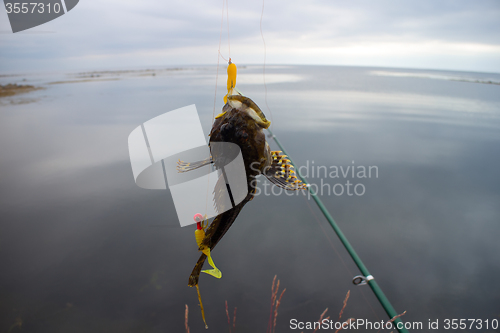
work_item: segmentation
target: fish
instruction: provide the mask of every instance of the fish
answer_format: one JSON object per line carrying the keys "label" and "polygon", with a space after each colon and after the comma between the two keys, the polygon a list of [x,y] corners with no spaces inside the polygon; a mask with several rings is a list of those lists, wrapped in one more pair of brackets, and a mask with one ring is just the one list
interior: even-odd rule
{"label": "fish", "polygon": [[[264,113],[253,100],[238,93],[227,97],[227,102],[222,109],[222,113],[217,116],[213,124],[210,134],[209,147],[211,142],[229,142],[238,145],[241,151],[245,168],[248,193],[243,200],[232,208],[216,216],[206,230],[205,235],[199,246],[200,252],[207,248],[213,250],[232,225],[245,205],[253,199],[256,191],[256,177],[262,174],[273,184],[287,190],[300,190],[306,188],[305,184],[298,180],[289,159],[280,151],[271,151],[263,130],[268,128],[271,123],[266,117]],[[202,253],[193,269],[188,282],[189,287],[196,286],[204,263],[208,256]],[[185,163],[180,165],[190,164],[179,169],[186,173],[188,168],[193,169],[208,164],[207,160],[205,163]],[[212,157],[212,163],[217,160]]]}
{"label": "fish", "polygon": [[[228,92],[224,99],[225,103],[220,114],[216,116],[209,135],[209,145],[212,156],[202,161],[192,162],[178,161],[177,172],[187,172],[213,163],[218,170],[225,165],[221,162],[220,153],[216,148],[215,142],[227,142],[235,144],[240,148],[246,174],[247,194],[241,202],[217,215],[209,226],[205,226],[208,220],[195,216],[198,226],[195,235],[199,251],[202,252],[189,277],[188,285],[197,289],[203,319],[207,328],[199,287],[198,288],[200,273],[204,272],[220,279],[222,274],[213,262],[211,255],[212,251],[234,223],[244,206],[255,197],[257,181],[256,177],[262,174],[273,184],[283,189],[293,191],[307,189],[306,185],[298,179],[290,161],[281,151],[271,151],[264,132],[271,124],[257,104],[250,98],[244,95],[235,88],[236,80],[236,67],[230,59],[228,69]],[[214,191],[214,206],[218,206],[218,193],[225,189],[226,182],[221,174]],[[207,258],[212,270],[201,270]]]}

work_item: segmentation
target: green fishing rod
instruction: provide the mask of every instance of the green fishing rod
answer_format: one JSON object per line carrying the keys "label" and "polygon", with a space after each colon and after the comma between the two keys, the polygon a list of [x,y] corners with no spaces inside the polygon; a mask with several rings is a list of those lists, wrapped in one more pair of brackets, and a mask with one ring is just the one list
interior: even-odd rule
{"label": "green fishing rod", "polygon": [[287,155],[290,162],[295,168],[297,175],[308,188],[309,192],[319,208],[337,235],[363,275],[363,277],[357,277],[359,282],[367,283],[371,288],[382,306],[388,315],[390,319],[395,318],[393,322],[396,329],[401,333],[409,333],[405,327],[403,321],[399,318],[397,313],[377,283],[355,251],[331,215],[328,211],[319,197],[312,190],[310,185],[300,173],[299,169],[298,169],[290,156],[270,129],[268,129],[270,135],[282,151]]}

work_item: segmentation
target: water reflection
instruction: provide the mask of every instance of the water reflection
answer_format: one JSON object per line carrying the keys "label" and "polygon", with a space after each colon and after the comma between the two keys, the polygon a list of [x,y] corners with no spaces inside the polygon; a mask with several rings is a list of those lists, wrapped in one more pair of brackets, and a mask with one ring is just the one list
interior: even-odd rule
{"label": "water reflection", "polygon": [[[214,67],[152,76],[133,76],[112,81],[52,85],[29,96],[37,99],[35,103],[2,105],[0,127],[0,261],[3,269],[0,278],[0,329],[6,331],[21,320],[23,332],[80,331],[182,331],[184,327],[184,304],[190,305],[190,330],[203,330],[195,291],[187,287],[187,278],[198,256],[192,228],[179,228],[170,192],[141,190],[134,183],[127,150],[127,136],[137,125],[162,113],[196,103],[206,135],[214,112]],[[379,177],[363,180],[367,193],[362,196],[324,196],[324,202],[398,311],[408,310],[404,320],[421,321],[438,318],[495,318],[500,292],[498,285],[485,283],[485,277],[500,274],[497,257],[500,210],[497,203],[500,196],[499,86],[411,77],[369,75],[373,69],[361,68],[276,67],[266,69],[278,77],[301,77],[301,81],[285,80],[268,85],[269,112],[265,107],[265,88],[253,83],[263,68],[249,67],[239,69],[239,89],[256,101],[274,122],[273,129],[299,166],[313,160],[318,165],[378,165]],[[349,280],[359,273],[314,205],[300,196],[259,196],[248,205],[215,251],[224,279],[216,280],[204,275],[200,281],[209,325],[213,330],[227,329],[224,301],[238,308],[236,327],[244,333],[266,330],[272,279],[276,273],[287,290],[280,306],[277,329],[286,332],[290,318],[307,321],[317,320],[327,306],[334,318],[349,288],[352,294],[343,316],[376,320],[387,318],[368,288],[354,287]],[[40,85],[66,78],[60,74],[43,79],[36,77]],[[220,110],[223,92],[220,88],[215,113]],[[332,184],[346,179],[324,179]],[[245,73],[252,76],[245,84]]]}

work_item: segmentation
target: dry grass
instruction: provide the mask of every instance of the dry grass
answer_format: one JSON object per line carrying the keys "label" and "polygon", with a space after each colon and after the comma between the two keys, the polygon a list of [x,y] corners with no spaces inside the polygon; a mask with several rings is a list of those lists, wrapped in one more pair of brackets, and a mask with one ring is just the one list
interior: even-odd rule
{"label": "dry grass", "polygon": [[355,318],[349,318],[349,319],[342,323],[341,328],[340,328],[334,332],[336,333],[343,329],[345,328],[343,327],[349,327],[349,324],[355,320]]}
{"label": "dry grass", "polygon": [[[329,320],[331,316],[329,316],[325,318],[325,316],[328,310],[328,308],[326,308],[320,316],[319,320],[317,322],[319,325],[315,329],[313,333],[316,333],[319,328],[321,325],[323,320]],[[338,320],[340,321],[343,313],[347,305],[347,302],[350,296],[350,289],[347,293],[343,303],[343,306],[339,314],[339,316]],[[335,332],[336,333],[340,331],[344,326],[348,327],[349,324],[354,320],[355,320],[353,317],[342,323],[342,327]]]}
{"label": "dry grass", "polygon": [[[406,309],[404,312],[400,314],[395,316],[388,321],[387,322],[387,323],[383,325],[385,326],[387,324],[391,323],[397,319],[398,318],[406,314]],[[377,333],[378,333],[383,329],[379,329],[381,330],[377,331]]]}
{"label": "dry grass", "polygon": [[343,306],[339,314],[339,316],[338,320],[340,320],[342,316],[344,309],[346,308],[347,302],[350,296],[350,289],[347,293],[343,303]]}
{"label": "dry grass", "polygon": [[185,325],[186,333],[190,333],[190,330],[188,324],[188,306],[186,303],[185,308]]}
{"label": "dry grass", "polygon": [[279,298],[277,300],[277,295],[279,291],[280,281],[279,279],[276,284],[277,275],[275,275],[272,284],[271,306],[267,332],[269,333],[273,333],[275,332],[276,322],[278,314],[278,309],[283,295],[286,290],[286,288],[282,290],[282,291]]}
{"label": "dry grass", "polygon": [[230,333],[235,330],[235,326],[236,316],[237,309],[235,306],[233,316],[232,330],[231,328],[231,324],[228,307],[227,300],[225,301],[226,315],[228,320],[229,332]]}
{"label": "dry grass", "polygon": [[[328,311],[328,308],[326,308],[320,316],[319,320],[318,321],[318,322],[321,326],[321,322],[324,320],[327,320],[331,317],[329,316],[325,318],[323,317],[325,316],[327,311]],[[313,333],[317,333],[316,332],[319,328],[318,326],[314,331]]]}
{"label": "dry grass", "polygon": [[[271,294],[271,304],[269,320],[266,333],[275,333],[279,307],[283,296],[287,288],[283,289],[278,297],[280,285],[280,280],[277,280],[277,276],[275,275],[272,283]],[[232,326],[231,322],[227,300],[225,302],[225,308],[229,329],[229,333],[235,332],[235,326],[237,309],[235,306],[233,315]],[[344,300],[343,305],[339,313],[338,321],[340,321],[347,304],[347,302],[350,296],[350,291],[348,291]],[[190,333],[188,322],[188,306],[185,304],[185,325],[186,333]],[[322,320],[329,320],[331,316],[325,317],[328,310],[327,307],[320,316],[318,323],[321,325]],[[350,318],[342,323],[342,328],[338,329],[335,333],[337,333],[345,327],[348,327],[351,322],[355,320],[355,318]],[[390,323],[406,313],[406,310],[405,312],[391,319]],[[319,328],[316,328],[313,333],[316,333]]]}

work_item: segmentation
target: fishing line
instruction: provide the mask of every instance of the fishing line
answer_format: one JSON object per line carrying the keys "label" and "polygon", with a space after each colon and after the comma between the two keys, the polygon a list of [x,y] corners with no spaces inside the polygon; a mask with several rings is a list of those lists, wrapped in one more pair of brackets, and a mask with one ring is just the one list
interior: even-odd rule
{"label": "fishing line", "polygon": [[[268,105],[267,98],[267,87],[265,78],[266,76],[265,68],[266,64],[267,50],[264,36],[262,26],[263,17],[265,5],[265,0],[263,0],[262,4],[262,8],[260,22],[260,31],[264,47],[264,53],[263,74],[263,78],[265,93],[265,103],[271,117],[271,131],[274,127],[273,115],[271,110]],[[320,227],[324,235],[327,239],[330,245],[333,249],[341,261],[345,269],[349,272],[350,276],[354,276],[348,267],[340,254],[331,239],[326,232],[322,224],[314,212],[306,197],[304,192],[304,198],[306,202],[309,209],[313,215],[317,223]],[[365,301],[371,309],[375,316],[380,320],[376,312],[364,294],[363,290],[359,289]]]}
{"label": "fishing line", "polygon": [[[260,22],[260,31],[264,47],[264,52],[263,75],[263,79],[265,91],[265,103],[271,117],[271,130],[274,130],[273,124],[274,126],[273,116],[272,112],[268,105],[267,98],[267,87],[265,78],[266,74],[265,70],[267,53],[266,46],[262,26],[263,17],[265,5],[265,0],[263,0],[262,4],[262,8]],[[324,235],[327,239],[333,249],[341,261],[345,269],[349,272],[350,276],[354,276],[348,267],[340,254],[331,239],[326,232],[322,224],[314,212],[304,193],[304,198],[307,204],[310,211],[313,215],[317,223],[320,227]],[[380,319],[371,304],[366,297],[363,291],[359,289],[363,297],[370,308],[379,321]]]}
{"label": "fishing line", "polygon": [[[376,281],[370,273],[352,246],[335,221],[324,204],[314,191],[311,190],[310,186],[306,180],[301,174],[298,168],[296,172],[298,178],[306,185],[309,185],[308,190],[314,200],[326,219],[327,220],[338,237],[363,275],[367,283],[373,291],[379,302],[389,316],[396,324],[396,330],[401,333],[408,333],[408,331],[405,327],[403,321],[398,317],[400,317],[391,304]],[[296,167],[292,159],[273,132],[268,128],[270,136],[275,142],[285,155],[287,155],[290,164]]]}
{"label": "fishing line", "polygon": [[[274,124],[272,112],[268,105],[267,98],[267,87],[265,77],[266,76],[265,69],[267,52],[266,51],[266,45],[263,33],[262,24],[265,5],[265,0],[263,0],[262,4],[262,8],[260,22],[260,31],[262,39],[264,46],[264,56],[263,73],[263,77],[265,92],[265,103],[268,111],[269,111],[271,118],[271,129],[274,129],[273,124]],[[327,239],[330,245],[333,249],[341,261],[345,269],[349,272],[350,276],[354,276],[348,267],[340,254],[331,239],[326,232],[322,224],[319,220],[317,216],[314,212],[304,193],[304,198],[310,211],[313,215],[317,223],[320,227],[324,235]],[[371,304],[366,297],[363,291],[359,289],[363,297],[377,318],[378,320],[379,318],[377,314]]]}
{"label": "fishing line", "polygon": [[[215,120],[215,112],[217,96],[218,76],[220,58],[222,55],[220,51],[221,45],[222,34],[224,13],[224,5],[226,1],[227,0],[223,0],[222,10],[221,17],[221,24],[219,36],[219,40],[218,53],[217,59],[216,76],[215,86],[214,97],[214,102],[212,118],[212,127]],[[207,181],[206,202],[205,213],[209,212],[208,211],[208,203],[210,183],[210,177],[207,177]],[[229,30],[228,32],[228,37],[229,35]]]}
{"label": "fishing line", "polygon": [[264,11],[264,4],[265,0],[263,0],[262,7],[260,22],[260,30],[262,39],[264,46],[264,53],[263,74],[263,80],[265,92],[265,103],[271,117],[271,129],[274,129],[274,124],[272,111],[270,109],[268,105],[267,98],[267,87],[265,79],[265,75],[266,57],[267,54],[266,45],[263,33],[262,27],[262,23]]}
{"label": "fishing line", "polygon": [[[212,127],[215,120],[215,112],[218,83],[218,74],[220,63],[220,57],[229,62],[222,54],[220,49],[221,47],[222,34],[224,14],[224,7],[226,10],[226,15],[228,38],[228,48],[229,60],[230,58],[230,36],[229,23],[228,0],[223,0],[221,19],[221,26],[219,36],[219,43],[217,61],[216,79],[215,83],[214,102],[212,121]],[[265,92],[265,103],[271,117],[271,128],[269,132],[276,142],[276,137],[272,134],[271,130],[274,124],[272,111],[269,107],[267,100],[266,68],[267,49],[263,32],[262,25],[265,4],[265,0],[263,0],[260,21],[260,32],[264,47],[263,77],[264,88]],[[304,198],[310,211],[327,239],[330,245],[339,258],[346,271],[352,276],[354,275],[350,270],[331,239],[326,232],[322,224],[315,213],[304,194]],[[377,319],[380,320],[380,319],[373,307],[364,294],[363,290],[359,289],[366,303],[371,309]],[[207,183],[206,210],[208,210],[209,185]]]}
{"label": "fishing line", "polygon": [[[317,216],[311,206],[308,199],[307,200],[306,195],[307,194],[303,193],[303,197],[306,202],[308,207],[310,211],[314,217],[317,223],[321,229],[324,235],[327,239],[330,245],[333,249],[341,261],[343,266],[347,270],[350,275],[351,276],[355,276],[354,275],[348,267],[334,244],[332,240],[326,232],[324,228],[322,223],[319,220]],[[368,305],[369,306],[376,317],[379,322],[381,320],[380,319],[373,307],[371,303],[367,299],[365,294],[361,288],[356,288],[356,290],[359,290]]]}
{"label": "fishing line", "polygon": [[229,62],[229,60],[225,58],[222,54],[222,52],[221,54],[219,50],[219,54],[221,58],[222,57],[226,62]]}
{"label": "fishing line", "polygon": [[227,0],[223,0],[222,12],[221,17],[221,25],[219,37],[219,43],[217,60],[216,79],[215,84],[214,101],[213,112],[212,121],[212,125],[213,125],[215,118],[216,97],[217,94],[218,78],[219,65],[220,57],[222,55],[220,51],[223,25],[224,9],[225,1]]}
{"label": "fishing line", "polygon": [[231,58],[230,53],[230,38],[229,31],[230,33],[229,26],[229,21],[228,16],[229,18],[228,11],[228,0],[226,0],[226,5],[227,23],[228,40],[228,50],[229,58]]}
{"label": "fishing line", "polygon": [[[226,9],[227,33],[228,31],[228,48],[229,60],[230,58],[230,36],[229,25],[228,4],[228,0],[223,0],[221,16],[221,24],[219,36],[219,41],[217,61],[215,86],[214,93],[214,101],[212,119],[212,128],[215,120],[215,112],[217,97],[218,79],[218,75],[220,64],[220,60],[221,56],[226,62],[230,62],[221,54],[221,45],[223,25],[224,9]],[[209,176],[207,182],[206,205],[205,212],[209,211],[208,210],[209,186]]]}

